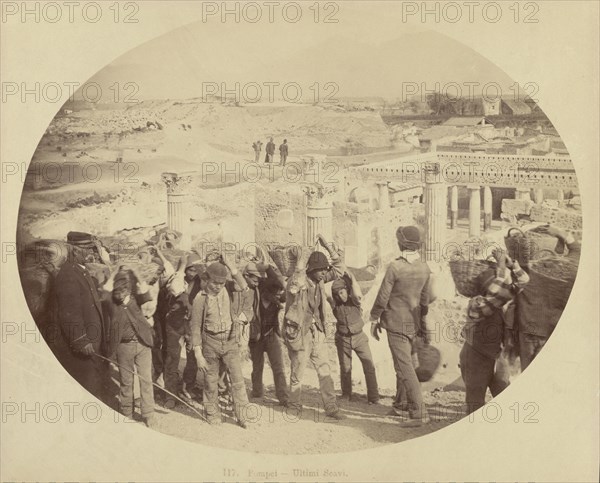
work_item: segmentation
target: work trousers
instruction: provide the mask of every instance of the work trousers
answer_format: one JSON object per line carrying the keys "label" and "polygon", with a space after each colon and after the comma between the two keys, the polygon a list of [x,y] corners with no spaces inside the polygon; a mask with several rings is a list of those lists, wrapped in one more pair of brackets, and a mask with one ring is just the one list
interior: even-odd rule
{"label": "work trousers", "polygon": [[[184,336],[183,331],[178,331],[167,325],[166,329],[164,374],[165,388],[169,391],[177,395],[181,388],[181,382],[179,372],[179,367],[182,347],[181,343]],[[193,349],[186,352],[186,365],[183,374],[183,382],[188,386],[193,386],[196,381],[197,369],[197,364]]]}
{"label": "work trousers", "polygon": [[412,356],[412,338],[403,334],[388,331],[387,332],[388,343],[391,351],[397,382],[397,400],[407,400],[409,414],[411,418],[422,418],[427,416],[427,411],[423,402],[420,385],[414,367]]}
{"label": "work trousers", "polygon": [[204,333],[202,337],[202,353],[207,362],[208,367],[205,373],[203,399],[205,410],[209,419],[217,417],[220,411],[218,403],[220,372],[221,364],[228,370],[231,383],[231,391],[233,399],[235,416],[240,421],[246,421],[246,408],[249,403],[241,367],[240,349],[236,338],[228,339],[227,334],[215,335]]}
{"label": "work trousers", "polygon": [[325,411],[328,414],[336,413],[338,409],[329,363],[329,355],[324,334],[316,330],[311,330],[304,335],[303,346],[304,350],[293,350],[288,347],[289,356],[291,363],[290,386],[290,395],[289,406],[297,409],[301,409],[301,405],[302,381],[308,360],[313,364],[318,376],[321,396]]}
{"label": "work trousers", "polygon": [[544,346],[549,338],[521,332],[519,334],[519,351],[521,366],[521,370],[524,371],[534,359]]}
{"label": "work trousers", "polygon": [[485,403],[485,397],[488,386],[493,397],[501,393],[509,384],[508,375],[509,371],[504,368],[497,367],[497,364],[503,364],[502,358],[495,359],[486,356],[480,353],[469,344],[465,342],[459,356],[461,374],[466,387],[466,409],[467,415],[482,407]]}
{"label": "work trousers", "polygon": [[249,346],[252,363],[252,397],[262,397],[264,392],[263,381],[264,357],[266,351],[269,361],[273,374],[277,399],[283,404],[287,404],[289,398],[284,369],[283,356],[281,346],[281,338],[274,330],[268,334],[263,336],[257,341],[250,341]]}
{"label": "work trousers", "polygon": [[368,337],[363,331],[354,335],[344,335],[336,333],[335,341],[339,358],[342,395],[351,397],[352,393],[352,351],[356,353],[362,365],[367,387],[367,396],[369,401],[374,402],[379,401],[379,394],[375,368],[369,345]]}
{"label": "work trousers", "polygon": [[130,418],[133,416],[134,400],[134,377],[133,370],[137,372],[140,385],[141,413],[143,418],[149,417],[154,411],[154,395],[152,381],[152,352],[151,348],[142,344],[138,341],[133,341],[129,342],[121,342],[117,348],[117,361],[119,366],[120,384],[120,401],[121,411],[125,416]]}

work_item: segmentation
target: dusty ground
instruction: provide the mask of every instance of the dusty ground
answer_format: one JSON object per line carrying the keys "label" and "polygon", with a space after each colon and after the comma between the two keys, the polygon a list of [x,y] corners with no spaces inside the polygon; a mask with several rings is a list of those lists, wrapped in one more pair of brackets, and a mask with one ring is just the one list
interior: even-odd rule
{"label": "dusty ground", "polygon": [[[424,393],[424,398],[430,413],[431,422],[418,428],[401,427],[401,418],[391,412],[393,390],[383,389],[381,393],[386,394],[378,405],[368,405],[364,389],[355,387],[356,396],[352,402],[337,400],[346,418],[340,421],[334,421],[325,416],[318,389],[316,374],[312,368],[308,369],[303,394],[304,407],[300,417],[292,410],[287,411],[277,404],[269,366],[265,370],[265,397],[261,399],[249,399],[252,404],[248,411],[250,421],[246,430],[237,427],[230,410],[223,408],[223,424],[216,426],[208,425],[191,409],[181,404],[170,410],[160,404],[156,405],[156,431],[187,440],[205,444],[209,441],[211,446],[261,453],[284,454],[306,454],[343,452],[364,449],[399,442],[430,433],[456,422],[463,417],[462,408],[465,394],[460,390],[436,390]],[[251,366],[247,362],[244,368],[247,389],[251,387],[249,376]],[[338,377],[335,373],[336,393],[340,394]],[[202,413],[202,405],[195,402],[194,406]],[[332,363],[332,369],[337,369]]]}

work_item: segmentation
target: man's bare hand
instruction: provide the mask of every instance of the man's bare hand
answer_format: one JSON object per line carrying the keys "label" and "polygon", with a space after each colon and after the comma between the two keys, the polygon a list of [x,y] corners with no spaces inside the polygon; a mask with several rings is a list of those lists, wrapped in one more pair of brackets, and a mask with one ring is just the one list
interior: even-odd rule
{"label": "man's bare hand", "polygon": [[86,356],[92,356],[95,352],[92,343],[87,343],[80,351],[81,353]]}
{"label": "man's bare hand", "polygon": [[370,331],[373,338],[378,341],[380,340],[380,335],[382,331],[381,324],[378,322],[372,322],[371,325],[371,329]]}
{"label": "man's bare hand", "polygon": [[198,368],[203,371],[207,371],[208,369],[208,363],[204,357],[200,346],[196,346],[195,348],[194,346],[194,352],[196,359]]}

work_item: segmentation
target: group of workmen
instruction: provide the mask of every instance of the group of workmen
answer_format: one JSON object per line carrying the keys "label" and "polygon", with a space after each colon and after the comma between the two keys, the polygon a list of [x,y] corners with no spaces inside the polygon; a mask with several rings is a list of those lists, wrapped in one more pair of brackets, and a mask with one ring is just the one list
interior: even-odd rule
{"label": "group of workmen", "polygon": [[[269,140],[265,147],[265,157],[264,162],[268,164],[274,163],[274,159],[276,147],[273,136]],[[289,147],[286,139],[284,139],[282,144],[279,147],[280,159],[279,166],[285,166],[287,159],[289,151]],[[252,148],[254,152],[255,156],[254,162],[257,163],[259,162],[263,144],[260,139],[252,144]]]}
{"label": "group of workmen", "polygon": [[[221,424],[222,395],[225,391],[232,401],[235,420],[242,427],[247,427],[249,399],[242,370],[242,345],[247,343],[252,362],[251,398],[264,398],[263,373],[266,352],[273,375],[276,399],[284,411],[302,412],[302,384],[309,359],[318,375],[321,400],[326,417],[335,420],[343,419],[331,374],[328,341],[334,340],[340,364],[341,399],[352,400],[357,396],[352,393],[352,357],[355,352],[362,363],[367,388],[366,401],[377,405],[380,399],[375,368],[366,333],[359,284],[345,265],[343,250],[319,236],[317,251],[298,250],[294,273],[285,278],[264,249],[239,269],[234,254],[212,254],[202,259],[195,251],[183,254],[176,269],[155,246],[148,249],[157,273],[143,277],[134,266],[113,264],[106,249],[86,233],[68,233],[73,251],[56,276],[57,317],[51,347],[68,372],[92,393],[110,404],[108,392],[110,360],[118,366],[120,383],[118,406],[125,417],[134,417],[134,374],[139,375],[141,416],[148,426],[154,426],[155,394],[165,407],[202,402],[205,419],[211,424]],[[433,274],[421,256],[422,233],[417,226],[402,226],[395,230],[400,256],[388,265],[369,315],[371,335],[377,340],[385,328],[397,381],[393,409],[403,425],[421,425],[429,422],[413,357],[417,340],[429,345],[432,335],[427,323],[428,307],[435,299]],[[470,300],[460,364],[469,412],[483,406],[488,386],[494,396],[508,385],[508,379],[498,369],[498,359],[505,339],[488,335],[504,331],[504,307],[518,296],[529,281],[529,275],[502,250],[495,251],[496,265],[480,277],[480,294]],[[526,367],[551,334],[524,334],[521,343],[521,364]],[[86,268],[85,248],[94,245],[101,261],[113,269],[102,280]],[[564,240],[575,257],[580,247],[570,235],[553,228],[552,234]],[[335,319],[335,334],[331,334],[324,305],[329,302]],[[288,380],[282,349],[287,348],[290,365]],[[185,347],[185,368],[179,373]]]}

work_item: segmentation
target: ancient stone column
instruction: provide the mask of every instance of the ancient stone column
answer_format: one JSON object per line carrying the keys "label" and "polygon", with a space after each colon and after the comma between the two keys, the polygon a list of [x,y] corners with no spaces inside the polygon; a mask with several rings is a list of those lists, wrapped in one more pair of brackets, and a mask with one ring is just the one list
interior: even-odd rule
{"label": "ancient stone column", "polygon": [[515,198],[519,200],[531,200],[530,192],[530,188],[517,187],[516,190]]}
{"label": "ancient stone column", "polygon": [[533,192],[533,200],[536,204],[540,204],[543,202],[544,198],[544,192],[543,188],[535,188]]}
{"label": "ancient stone column", "polygon": [[379,209],[382,210],[387,210],[390,208],[389,191],[387,182],[380,182],[376,183],[378,187]]}
{"label": "ancient stone column", "polygon": [[557,192],[557,200],[562,201],[564,201],[564,190],[560,189],[558,189]]}
{"label": "ancient stone column", "polygon": [[451,229],[455,229],[457,225],[458,215],[458,186],[452,186],[450,196],[451,223]]}
{"label": "ancient stone column", "polygon": [[189,191],[192,179],[191,174],[182,174],[170,172],[162,173],[162,180],[165,184],[167,188],[167,224],[169,229],[177,231],[181,233],[181,239],[178,247],[187,251],[191,248],[190,220],[189,205]]}
{"label": "ancient stone column", "polygon": [[304,244],[309,246],[314,244],[318,234],[323,235],[328,242],[333,241],[333,226],[332,222],[333,216],[333,200],[331,195],[336,191],[334,187],[326,187],[317,183],[311,183],[303,188],[306,198],[306,224]]}
{"label": "ancient stone column", "polygon": [[447,185],[443,182],[440,172],[439,163],[428,163],[424,168],[425,182],[423,194],[425,209],[425,220],[426,224],[425,235],[425,260],[440,260],[442,254],[445,246],[446,238],[447,206]]}
{"label": "ancient stone column", "polygon": [[470,194],[469,209],[469,237],[479,237],[481,232],[481,207],[480,186],[476,185],[470,185],[466,188],[468,188]]}
{"label": "ancient stone column", "polygon": [[484,224],[484,231],[488,231],[491,227],[492,217],[492,200],[493,202],[491,188],[485,185],[483,195],[483,202]]}

